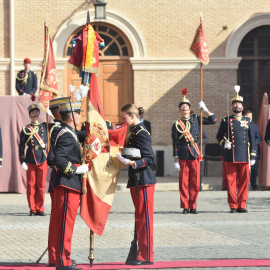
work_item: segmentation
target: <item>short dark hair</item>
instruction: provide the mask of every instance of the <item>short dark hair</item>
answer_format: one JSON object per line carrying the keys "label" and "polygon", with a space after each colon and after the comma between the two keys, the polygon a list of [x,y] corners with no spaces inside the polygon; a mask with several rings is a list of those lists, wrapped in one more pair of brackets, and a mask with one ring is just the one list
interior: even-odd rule
{"label": "short dark hair", "polygon": [[54,117],[56,116],[56,112],[59,111],[59,107],[54,107],[56,108],[52,108],[50,109]]}
{"label": "short dark hair", "polygon": [[245,109],[244,107],[243,115],[246,115],[248,113],[253,113],[253,108],[251,107],[246,107]]}
{"label": "short dark hair", "polygon": [[60,112],[61,117],[63,122],[64,122],[68,121],[71,115],[71,112]]}

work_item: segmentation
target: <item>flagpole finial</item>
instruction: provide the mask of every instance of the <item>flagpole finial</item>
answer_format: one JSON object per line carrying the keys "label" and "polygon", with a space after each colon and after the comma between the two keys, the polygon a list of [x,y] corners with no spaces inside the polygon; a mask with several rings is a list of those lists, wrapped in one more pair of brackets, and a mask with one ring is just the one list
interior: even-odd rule
{"label": "flagpole finial", "polygon": [[44,23],[46,26],[47,22],[47,19],[45,18]]}
{"label": "flagpole finial", "polygon": [[91,23],[90,18],[90,14],[88,9],[87,14],[87,20],[86,24],[90,24]]}
{"label": "flagpole finial", "polygon": [[200,20],[201,22],[202,20],[202,13],[201,11]]}

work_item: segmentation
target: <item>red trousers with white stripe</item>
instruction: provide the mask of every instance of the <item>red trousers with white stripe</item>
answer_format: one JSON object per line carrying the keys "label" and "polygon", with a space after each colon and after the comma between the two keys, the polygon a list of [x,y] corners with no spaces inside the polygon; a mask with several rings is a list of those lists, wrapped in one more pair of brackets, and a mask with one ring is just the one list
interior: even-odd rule
{"label": "red trousers with white stripe", "polygon": [[43,212],[45,211],[44,206],[45,193],[46,183],[47,169],[48,171],[47,161],[37,165],[35,164],[31,164],[27,163],[28,167],[27,174],[27,197],[28,203],[30,210],[30,212],[36,213]]}
{"label": "red trousers with white stripe", "polygon": [[56,234],[57,213],[55,205],[54,194],[55,193],[52,193],[50,194],[51,198],[51,212],[49,228],[48,239],[48,260],[49,264],[56,264],[56,255],[55,251],[56,239],[57,235]]}
{"label": "red trousers with white stripe", "polygon": [[195,209],[197,208],[196,204],[198,196],[200,189],[200,164],[197,158],[194,160],[179,160],[180,167],[179,178],[179,187],[181,204],[181,208],[188,209]]}
{"label": "red trousers with white stripe", "polygon": [[[249,164],[247,163],[241,163],[225,162],[225,167],[227,176],[228,190],[228,203],[231,209],[232,208],[245,208],[247,199],[249,182]],[[238,185],[238,192],[237,189],[237,178],[239,182]]]}
{"label": "red trousers with white stripe", "polygon": [[139,186],[139,190],[138,197],[136,197],[136,192],[134,187],[130,188],[130,190],[135,209],[135,225],[137,234],[138,244],[137,260],[149,262],[154,262],[154,255],[153,232],[153,225],[154,203],[154,197],[155,185],[150,185],[148,186]]}
{"label": "red trousers with white stripe", "polygon": [[78,191],[72,190],[62,186],[58,186],[54,191],[54,198],[57,218],[57,222],[55,224],[56,229],[55,233],[56,237],[55,249],[56,257],[56,266],[60,267],[73,265],[70,257],[71,253],[71,248],[72,236],[76,217],[79,206],[80,197],[80,193]]}

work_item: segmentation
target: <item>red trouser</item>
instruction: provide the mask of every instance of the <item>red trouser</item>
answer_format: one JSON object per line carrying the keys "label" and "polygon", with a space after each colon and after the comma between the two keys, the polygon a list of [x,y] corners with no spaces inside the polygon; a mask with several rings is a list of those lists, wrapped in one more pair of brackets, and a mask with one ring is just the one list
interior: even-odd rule
{"label": "red trouser", "polygon": [[[228,184],[228,203],[231,209],[232,208],[245,208],[247,199],[249,180],[249,164],[247,163],[241,163],[225,162],[225,167],[227,176]],[[238,185],[238,193],[237,190],[237,177],[239,182]]]}
{"label": "red trouser", "polygon": [[223,176],[222,185],[222,189],[227,189],[227,176],[226,172],[225,165],[224,157],[222,155],[222,168]]}
{"label": "red trouser", "polygon": [[56,255],[55,251],[56,239],[56,236],[57,238],[56,231],[57,213],[55,205],[54,194],[55,193],[52,193],[50,194],[51,198],[51,212],[49,228],[48,239],[48,254],[49,264],[56,264]]}
{"label": "red trouser", "polygon": [[190,209],[197,209],[196,204],[198,196],[200,189],[200,164],[197,158],[194,160],[179,160],[180,167],[179,178],[179,187],[181,203],[181,208]]}
{"label": "red trouser", "polygon": [[47,169],[48,171],[47,161],[37,165],[35,164],[31,164],[27,163],[28,167],[27,174],[27,197],[28,203],[30,210],[30,212],[36,213],[43,212],[45,211],[44,206],[45,193],[46,183]]}
{"label": "red trouser", "polygon": [[135,209],[135,225],[137,234],[138,244],[137,260],[150,262],[154,262],[154,256],[153,233],[153,225],[154,203],[154,197],[155,185],[151,185],[147,186],[139,186],[139,190],[138,197],[136,197],[136,192],[134,187],[130,188],[130,190]]}
{"label": "red trouser", "polygon": [[71,250],[71,244],[74,225],[78,209],[79,208],[80,194],[78,191],[72,190],[62,186],[58,186],[54,191],[54,199],[55,203],[54,204],[56,209],[57,221],[55,224],[55,231],[56,239],[55,244],[56,262],[56,266],[58,267],[69,266],[73,264],[70,258]]}

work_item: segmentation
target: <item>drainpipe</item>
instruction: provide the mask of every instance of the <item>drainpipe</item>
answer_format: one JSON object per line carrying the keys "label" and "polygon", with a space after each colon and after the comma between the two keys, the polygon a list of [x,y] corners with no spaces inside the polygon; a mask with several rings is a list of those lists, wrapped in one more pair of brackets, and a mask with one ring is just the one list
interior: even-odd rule
{"label": "drainpipe", "polygon": [[13,97],[15,94],[15,79],[14,60],[14,0],[10,0],[10,93]]}

